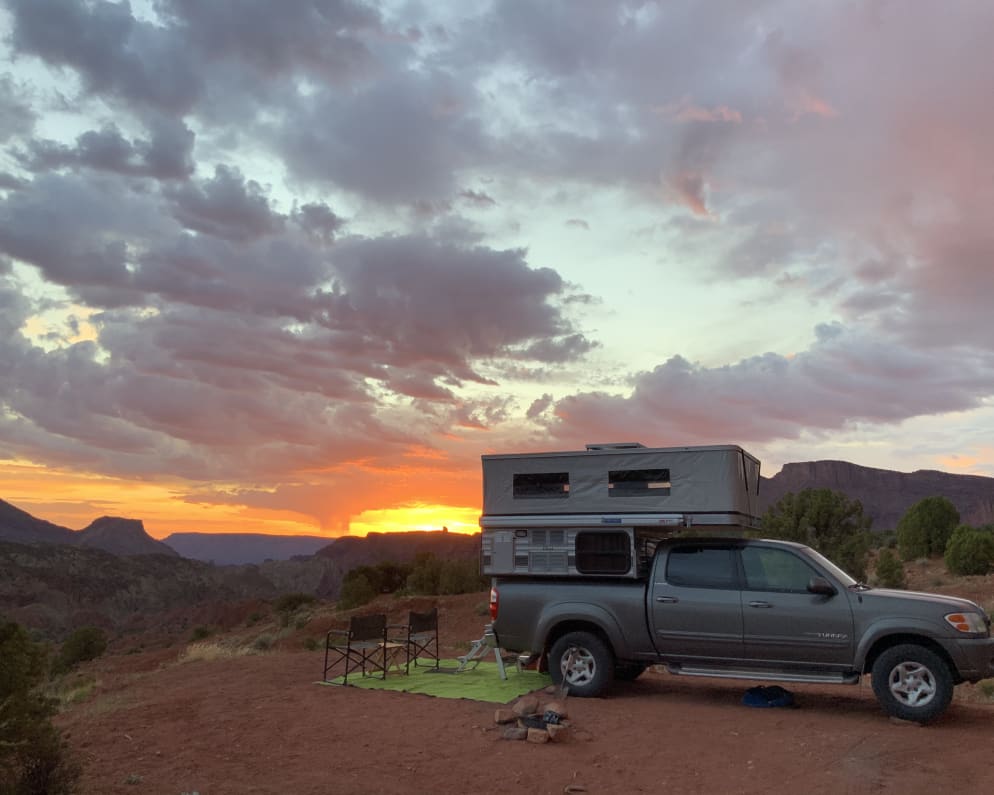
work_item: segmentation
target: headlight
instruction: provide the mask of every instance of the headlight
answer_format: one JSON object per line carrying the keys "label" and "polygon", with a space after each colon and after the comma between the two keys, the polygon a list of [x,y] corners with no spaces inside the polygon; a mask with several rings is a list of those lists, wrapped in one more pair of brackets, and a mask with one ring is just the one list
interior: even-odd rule
{"label": "headlight", "polygon": [[983,615],[977,613],[969,612],[967,613],[955,613],[946,615],[945,620],[955,629],[960,632],[967,633],[985,634],[989,631]]}

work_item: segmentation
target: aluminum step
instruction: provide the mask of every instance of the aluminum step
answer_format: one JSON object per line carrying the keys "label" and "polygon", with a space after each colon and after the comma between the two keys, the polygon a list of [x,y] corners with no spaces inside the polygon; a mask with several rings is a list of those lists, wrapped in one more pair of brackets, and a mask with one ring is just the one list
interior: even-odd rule
{"label": "aluminum step", "polygon": [[743,668],[711,667],[696,665],[684,665],[672,663],[666,665],[666,669],[670,674],[718,678],[747,679],[769,681],[808,683],[859,684],[860,677],[859,673],[813,672]]}

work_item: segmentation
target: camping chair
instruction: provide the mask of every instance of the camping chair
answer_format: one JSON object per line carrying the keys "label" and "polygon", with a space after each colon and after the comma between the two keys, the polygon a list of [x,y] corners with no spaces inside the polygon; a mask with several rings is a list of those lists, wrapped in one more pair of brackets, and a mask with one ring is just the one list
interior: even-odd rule
{"label": "camping chair", "polygon": [[380,673],[382,679],[386,679],[388,656],[402,648],[404,644],[390,641],[387,637],[387,626],[385,613],[373,615],[355,616],[351,618],[348,630],[332,630],[327,633],[324,669],[324,681],[329,681],[327,672],[337,664],[344,661],[345,669],[342,684],[347,685],[348,674],[360,669],[363,675]]}
{"label": "camping chair", "polygon": [[419,656],[434,660],[434,668],[439,669],[438,622],[438,610],[437,606],[426,612],[420,612],[410,611],[406,631],[406,652],[407,662],[406,669],[408,673],[412,661],[417,668]]}

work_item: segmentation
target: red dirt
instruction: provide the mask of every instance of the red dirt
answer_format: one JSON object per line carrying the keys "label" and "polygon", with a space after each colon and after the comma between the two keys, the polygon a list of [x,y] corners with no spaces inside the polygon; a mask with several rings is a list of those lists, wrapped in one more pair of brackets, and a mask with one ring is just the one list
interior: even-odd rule
{"label": "red dirt", "polygon": [[[650,671],[634,683],[617,686],[608,698],[567,701],[574,734],[566,742],[540,745],[502,740],[492,718],[496,705],[352,688],[318,687],[323,655],[303,650],[301,640],[343,622],[343,615],[326,611],[281,642],[282,650],[212,661],[176,662],[184,643],[158,650],[108,656],[83,672],[98,679],[94,694],[59,717],[84,768],[84,791],[90,793],[316,793],[612,793],[873,793],[930,794],[953,787],[961,795],[994,792],[994,771],[986,753],[994,733],[994,705],[983,703],[973,687],[962,686],[948,712],[930,727],[891,722],[879,709],[868,687],[795,686],[796,709],[750,709],[741,705],[742,692],[754,683],[683,678]],[[441,598],[442,636],[451,654],[465,653],[487,619],[479,613],[484,594]],[[432,600],[382,601],[393,620]]]}

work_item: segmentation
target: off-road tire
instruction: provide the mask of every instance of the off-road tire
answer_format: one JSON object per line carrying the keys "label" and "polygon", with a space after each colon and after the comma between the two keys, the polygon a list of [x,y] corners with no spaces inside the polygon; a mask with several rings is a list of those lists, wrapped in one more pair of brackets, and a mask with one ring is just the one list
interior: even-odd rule
{"label": "off-road tire", "polygon": [[902,644],[886,650],[875,660],[871,673],[872,686],[879,703],[888,714],[901,719],[924,724],[935,719],[945,711],[951,701],[954,687],[953,678],[947,663],[938,655],[925,647],[914,644]]}
{"label": "off-road tire", "polygon": [[565,634],[554,643],[549,654],[549,671],[554,683],[568,687],[568,695],[579,697],[592,697],[600,695],[614,678],[614,657],[607,645],[597,636],[587,632],[578,631]]}

